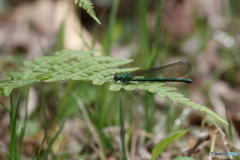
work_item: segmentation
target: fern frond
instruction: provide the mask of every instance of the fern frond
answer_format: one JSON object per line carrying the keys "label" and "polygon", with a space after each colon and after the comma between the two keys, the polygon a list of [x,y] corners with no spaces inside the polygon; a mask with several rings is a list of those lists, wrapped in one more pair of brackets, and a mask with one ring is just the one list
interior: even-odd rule
{"label": "fern frond", "polygon": [[74,0],[74,3],[79,5],[81,7],[86,10],[89,15],[96,21],[100,24],[101,24],[97,17],[96,17],[95,13],[93,9],[94,7],[93,8],[93,3],[89,0]]}
{"label": "fern frond", "polygon": [[33,62],[29,61],[24,61],[24,67],[19,68],[19,71],[15,72],[8,73],[9,78],[6,78],[0,81],[0,94],[9,95],[14,88],[18,88],[38,82],[52,82],[64,80],[68,79],[73,80],[89,80],[94,81],[94,84],[103,84],[106,80],[106,78],[113,77],[113,73],[131,71],[138,69],[139,68],[121,69],[115,68],[124,64],[130,63],[133,60],[125,60],[117,58],[98,56],[94,55],[98,50],[82,51],[64,50],[66,51],[57,52],[52,56],[46,56],[35,58]]}
{"label": "fern frond", "polygon": [[[132,60],[126,59],[122,59],[109,57],[99,56],[93,54],[97,52],[96,50],[84,51],[64,50],[60,52],[56,52],[54,56],[46,56],[35,58],[33,62],[29,61],[25,61],[24,64],[25,67],[21,67],[18,71],[9,73],[7,78],[0,80],[0,94],[9,95],[13,89],[33,84],[37,82],[52,82],[70,79],[71,80],[77,80],[92,81],[93,84],[100,85],[107,81],[110,79],[113,81],[113,75],[116,73],[124,73],[133,71],[139,68],[116,68],[122,65],[132,62]],[[175,92],[171,92],[177,89],[173,87],[165,86],[165,83],[157,82],[149,83],[148,82],[146,86],[141,83],[132,83],[125,85],[120,82],[112,82],[113,84],[108,88],[112,91],[119,91],[122,87],[126,90],[133,90],[137,88],[141,90],[146,90],[153,93],[157,93],[161,97],[167,97],[174,101],[185,104],[199,110],[211,115],[223,123],[227,124],[227,122],[218,115],[206,107],[195,103],[186,98],[182,94]]]}
{"label": "fern frond", "polygon": [[197,104],[189,99],[184,97],[182,94],[175,92],[171,92],[177,89],[173,87],[171,87],[165,86],[165,83],[161,82],[151,82],[149,83],[145,83],[148,85],[144,85],[141,83],[132,83],[125,85],[122,84],[124,83],[114,83],[110,85],[109,90],[114,91],[118,91],[122,88],[124,88],[126,90],[133,90],[137,88],[141,90],[146,90],[152,93],[158,93],[159,96],[163,98],[163,97],[167,97],[172,100],[180,103],[185,104],[194,108],[195,109],[200,110],[214,117],[220,121],[228,125],[228,124],[224,119],[208,108],[204,106]]}

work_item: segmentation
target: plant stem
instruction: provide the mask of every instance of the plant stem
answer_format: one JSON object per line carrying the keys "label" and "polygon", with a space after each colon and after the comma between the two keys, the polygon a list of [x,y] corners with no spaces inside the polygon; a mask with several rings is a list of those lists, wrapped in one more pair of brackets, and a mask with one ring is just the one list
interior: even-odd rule
{"label": "plant stem", "polygon": [[126,150],[125,141],[125,131],[124,118],[125,120],[124,115],[124,111],[122,103],[122,95],[120,92],[119,105],[119,110],[120,126],[120,133],[121,137],[122,151],[121,149],[122,155],[121,160],[127,160]]}

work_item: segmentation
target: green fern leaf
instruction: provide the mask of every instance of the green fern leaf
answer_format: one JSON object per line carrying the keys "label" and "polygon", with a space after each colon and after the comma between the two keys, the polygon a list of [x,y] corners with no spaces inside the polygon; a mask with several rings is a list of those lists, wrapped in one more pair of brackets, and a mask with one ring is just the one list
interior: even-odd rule
{"label": "green fern leaf", "polygon": [[[6,95],[10,95],[10,94],[13,89],[13,87],[7,86],[5,87],[4,88],[4,92],[2,92]],[[0,92],[1,94],[1,90]]]}
{"label": "green fern leaf", "polygon": [[57,52],[52,56],[45,56],[36,58],[32,61],[24,61],[24,67],[19,68],[19,71],[13,72],[8,74],[9,78],[0,80],[0,94],[9,95],[13,89],[33,84],[40,81],[45,82],[52,82],[70,79],[71,80],[82,80],[87,81],[91,80],[95,84],[101,85],[111,77],[112,78],[115,73],[120,72],[133,71],[139,68],[134,68],[122,69],[116,68],[120,65],[126,64],[132,61],[128,59],[126,60],[111,57],[97,56],[93,54],[99,51],[97,50],[84,51],[80,51],[64,50],[66,51]]}
{"label": "green fern leaf", "polygon": [[8,76],[13,78],[14,79],[18,79],[22,78],[23,75],[20,73],[16,72],[12,72],[8,74]]}
{"label": "green fern leaf", "polygon": [[100,24],[101,24],[97,17],[96,17],[95,13],[93,9],[94,7],[93,8],[93,3],[89,0],[74,0],[74,3],[79,5],[81,7],[86,10],[89,15],[96,21]]}
{"label": "green fern leaf", "polygon": [[[54,56],[46,56],[35,58],[33,62],[27,61],[24,62],[25,67],[21,67],[19,70],[8,74],[9,78],[1,79],[0,82],[0,94],[9,95],[13,89],[33,84],[39,82],[52,82],[70,79],[71,80],[77,80],[90,81],[94,84],[100,85],[107,81],[113,81],[113,75],[116,73],[124,73],[133,71],[139,68],[126,68],[120,69],[119,66],[125,64],[132,62],[132,60],[128,60],[116,58],[100,56],[93,55],[99,50],[81,51],[68,50],[64,50],[60,52],[56,52]],[[228,123],[215,113],[206,107],[197,104],[184,97],[181,93],[173,92],[177,88],[164,86],[165,83],[156,82],[152,83],[131,83],[126,85],[120,82],[110,82],[113,83],[110,85],[109,90],[114,91],[118,91],[122,88],[126,90],[133,90],[135,89],[146,90],[153,93],[157,93],[161,97],[167,97],[172,100],[187,105],[211,115],[222,122],[226,124]]]}
{"label": "green fern leaf", "polygon": [[114,91],[119,91],[121,89],[122,85],[118,84],[112,84],[109,88],[109,90]]}
{"label": "green fern leaf", "polygon": [[137,89],[142,90],[142,89],[147,90],[152,93],[156,93],[157,92],[160,97],[167,97],[172,100],[180,103],[185,104],[194,108],[195,109],[200,110],[214,117],[220,121],[228,125],[228,124],[224,119],[208,108],[204,106],[197,104],[189,99],[184,97],[182,94],[176,92],[172,92],[172,91],[177,89],[173,87],[164,86],[162,86],[166,84],[162,82],[148,82],[150,83],[145,83],[145,85],[141,83],[130,83],[126,85],[122,83],[114,83],[110,85],[109,90],[114,91],[118,91],[122,89],[122,88],[126,90],[133,90],[137,88]]}

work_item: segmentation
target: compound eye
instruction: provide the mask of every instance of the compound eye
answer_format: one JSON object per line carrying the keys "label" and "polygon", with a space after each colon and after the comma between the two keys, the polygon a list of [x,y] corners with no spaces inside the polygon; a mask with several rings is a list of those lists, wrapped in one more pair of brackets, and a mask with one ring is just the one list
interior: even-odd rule
{"label": "compound eye", "polygon": [[114,80],[117,81],[119,80],[119,78],[118,74],[115,74],[114,76]]}

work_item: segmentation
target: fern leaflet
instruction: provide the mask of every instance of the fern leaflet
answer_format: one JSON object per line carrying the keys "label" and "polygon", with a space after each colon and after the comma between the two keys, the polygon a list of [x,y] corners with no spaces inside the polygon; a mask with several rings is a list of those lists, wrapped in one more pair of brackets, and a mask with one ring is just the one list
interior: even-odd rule
{"label": "fern leaflet", "polygon": [[177,89],[173,87],[171,87],[165,86],[165,83],[161,82],[157,82],[145,83],[148,85],[144,85],[141,83],[132,83],[125,85],[123,85],[123,83],[118,82],[120,83],[112,83],[114,84],[110,85],[109,90],[114,91],[118,91],[122,88],[126,90],[133,90],[137,88],[137,89],[142,90],[146,90],[152,93],[156,93],[161,97],[167,97],[172,100],[180,103],[185,104],[194,108],[195,109],[200,110],[214,117],[220,121],[228,125],[228,124],[224,119],[208,108],[204,106],[197,104],[189,99],[184,97],[182,94],[175,92],[171,92]]}
{"label": "fern leaflet", "polygon": [[89,15],[96,21],[100,24],[101,24],[97,17],[96,17],[95,13],[93,9],[94,7],[93,8],[93,3],[89,0],[74,0],[74,3],[79,5],[81,7],[86,10]]}

